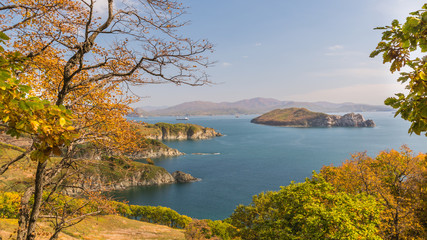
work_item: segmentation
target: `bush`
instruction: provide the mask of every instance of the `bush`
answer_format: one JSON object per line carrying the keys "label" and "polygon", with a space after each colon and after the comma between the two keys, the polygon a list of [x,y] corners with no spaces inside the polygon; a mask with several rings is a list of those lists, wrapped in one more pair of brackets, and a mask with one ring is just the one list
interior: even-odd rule
{"label": "bush", "polygon": [[20,207],[21,194],[14,192],[0,192],[0,218],[17,218]]}
{"label": "bush", "polygon": [[348,239],[382,239],[377,235],[381,205],[374,198],[362,194],[352,195],[337,191],[319,175],[314,175],[313,179],[297,184],[293,183],[277,192],[267,192],[254,196],[251,204],[247,206],[242,205],[238,206],[227,222],[235,226],[237,235],[243,239]]}

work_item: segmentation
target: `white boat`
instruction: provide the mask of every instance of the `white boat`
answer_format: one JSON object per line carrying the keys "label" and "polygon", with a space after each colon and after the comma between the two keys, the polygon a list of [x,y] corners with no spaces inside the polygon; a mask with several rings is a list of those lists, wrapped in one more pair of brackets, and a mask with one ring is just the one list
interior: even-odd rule
{"label": "white boat", "polygon": [[176,120],[189,120],[189,118],[187,117],[176,117]]}

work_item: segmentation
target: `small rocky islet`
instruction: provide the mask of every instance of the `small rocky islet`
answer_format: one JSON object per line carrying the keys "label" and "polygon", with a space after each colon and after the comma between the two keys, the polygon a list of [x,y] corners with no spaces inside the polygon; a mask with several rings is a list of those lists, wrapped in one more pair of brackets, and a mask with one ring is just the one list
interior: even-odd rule
{"label": "small rocky islet", "polygon": [[373,120],[365,120],[361,114],[351,113],[346,114],[342,116],[338,115],[331,115],[324,113],[317,112],[313,112],[307,109],[303,108],[287,108],[285,109],[277,109],[264,114],[251,120],[251,123],[261,124],[274,126],[293,127],[375,127],[375,124]]}

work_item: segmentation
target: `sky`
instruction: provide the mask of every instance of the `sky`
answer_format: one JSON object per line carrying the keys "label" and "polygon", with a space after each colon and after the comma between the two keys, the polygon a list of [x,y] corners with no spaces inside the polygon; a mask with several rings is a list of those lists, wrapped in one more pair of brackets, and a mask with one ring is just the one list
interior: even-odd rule
{"label": "sky", "polygon": [[381,105],[385,99],[395,93],[404,91],[404,87],[396,81],[398,74],[389,74],[388,65],[383,65],[381,57],[372,59],[368,56],[381,39],[381,31],[372,29],[381,26],[390,25],[393,18],[403,22],[410,12],[420,9],[424,2],[413,0],[284,0],[182,0],[183,4],[189,8],[183,20],[191,20],[190,24],[183,29],[183,33],[194,39],[207,39],[214,44],[214,52],[208,55],[209,59],[217,63],[206,70],[214,84],[200,87],[176,86],[172,84],[145,85],[132,90],[143,99],[135,107],[154,106],[170,106],[190,101],[230,102],[257,97],[273,98],[289,101],[328,101],[337,103],[350,102]]}

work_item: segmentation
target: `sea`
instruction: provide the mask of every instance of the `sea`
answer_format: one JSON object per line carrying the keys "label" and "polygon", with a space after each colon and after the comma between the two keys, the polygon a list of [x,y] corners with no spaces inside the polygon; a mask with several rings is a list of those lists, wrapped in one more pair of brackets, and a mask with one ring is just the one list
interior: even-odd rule
{"label": "sea", "polygon": [[247,205],[251,202],[252,196],[267,191],[276,191],[294,181],[301,182],[310,177],[314,171],[318,172],[324,165],[331,165],[338,166],[356,152],[366,152],[370,156],[375,156],[381,151],[393,149],[399,150],[402,145],[406,145],[416,153],[427,152],[427,140],[426,136],[409,135],[408,130],[410,123],[394,116],[393,112],[366,112],[361,114],[366,118],[374,120],[376,127],[372,128],[294,128],[270,126],[254,124],[249,121],[257,115],[225,116],[191,116],[188,121],[179,121],[174,117],[132,118],[136,120],[151,123],[161,122],[176,123],[182,122],[191,123],[213,128],[224,135],[209,140],[187,141],[164,141],[165,144],[187,154],[179,157],[154,159],[155,165],[163,167],[170,172],[179,170],[201,179],[197,182],[156,186],[135,187],[122,191],[113,192],[115,199],[127,201],[131,204],[138,205],[165,206],[173,209],[179,213],[198,219],[210,219],[215,220],[228,218],[239,204]]}

